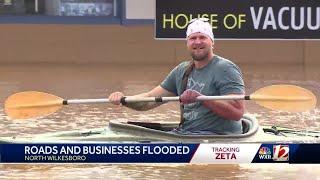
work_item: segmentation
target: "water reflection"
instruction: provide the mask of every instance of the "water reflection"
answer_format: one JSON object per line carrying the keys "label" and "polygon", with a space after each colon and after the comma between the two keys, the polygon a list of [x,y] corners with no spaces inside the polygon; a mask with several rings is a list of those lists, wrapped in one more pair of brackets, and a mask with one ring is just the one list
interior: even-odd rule
{"label": "water reflection", "polygon": [[78,164],[70,165],[48,165],[44,164],[40,165],[29,165],[22,164],[18,165],[0,165],[2,174],[5,174],[7,178],[16,179],[35,177],[42,177],[60,179],[64,179],[67,177],[74,179],[104,179],[106,176],[109,179],[176,179],[245,179],[295,179],[302,179],[307,176],[310,179],[317,179],[320,172],[320,168],[314,165],[299,165],[277,164],[266,164],[246,165],[203,165],[159,164],[145,164],[123,165],[87,165],[89,164],[82,165]]}
{"label": "water reflection", "polygon": [[[147,66],[143,67],[137,66],[87,65],[43,65],[1,65],[0,70],[0,103],[2,104],[8,96],[16,92],[31,90],[44,91],[67,99],[80,98],[103,98],[113,91],[122,91],[129,95],[143,92],[149,90],[160,83],[173,66],[168,65],[158,66]],[[29,178],[38,177],[61,178],[69,177],[73,179],[87,179],[109,177],[113,179],[133,179],[137,178],[168,179],[188,179],[225,178],[229,179],[256,178],[296,178],[296,176],[316,178],[320,171],[320,167],[316,165],[264,165],[170,165],[155,165],[149,164],[147,165],[1,165],[0,171],[1,177],[10,178]],[[178,104],[173,102],[146,112],[138,112],[122,107],[113,106],[109,104],[91,105],[70,105],[49,116],[36,119],[22,120],[9,120],[4,113],[2,106],[0,109],[0,136],[23,135],[70,130],[94,128],[106,126],[111,119],[131,119],[147,121],[170,121],[179,119],[179,109]],[[294,84],[308,89],[314,92],[319,99],[320,95],[320,73],[316,67],[267,65],[262,66],[240,65],[243,72],[248,94],[262,87],[274,84]],[[317,108],[309,112],[297,113],[280,112],[268,110],[250,101],[246,103],[246,112],[257,117],[260,124],[277,125],[300,129],[315,130],[320,130],[320,111],[318,102]]]}

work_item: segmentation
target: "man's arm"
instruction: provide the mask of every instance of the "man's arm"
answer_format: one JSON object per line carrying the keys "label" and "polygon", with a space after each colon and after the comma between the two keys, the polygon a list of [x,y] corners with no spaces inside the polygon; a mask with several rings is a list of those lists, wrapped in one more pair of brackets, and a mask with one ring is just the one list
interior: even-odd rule
{"label": "man's arm", "polygon": [[[221,66],[221,72],[217,73],[219,77],[216,86],[217,84],[217,89],[219,90],[219,94],[224,95],[241,95],[245,94],[245,87],[240,68],[236,65],[232,63],[225,63],[227,64]],[[243,100],[216,100],[214,101],[207,101],[203,102],[203,105],[221,117],[225,119],[232,120],[240,120],[242,117],[244,113],[244,109],[245,109]]]}
{"label": "man's arm", "polygon": [[[236,121],[241,119],[244,113],[245,106],[244,105],[244,101],[242,100],[209,100],[207,101],[203,101],[202,104],[213,112],[214,112],[219,116],[229,120],[236,120]],[[234,95],[236,94],[231,94]]]}
{"label": "man's arm", "polygon": [[[244,101],[242,100],[207,100],[202,102],[203,105],[219,116],[229,120],[236,120],[236,121],[241,119],[244,113]],[[181,96],[181,102],[185,104],[191,103],[195,102],[197,97],[202,95],[202,94],[196,91],[188,89]],[[228,94],[231,95],[240,95],[238,94]]]}
{"label": "man's arm", "polygon": [[[129,102],[124,105],[125,106],[132,109],[140,111],[145,111],[154,108],[163,104],[165,103],[151,102]],[[150,97],[169,96],[174,96],[174,94],[168,91],[160,86],[155,87],[155,88],[148,92],[132,96],[133,97]],[[112,93],[109,97],[110,102],[117,105],[120,105],[121,98],[125,96],[124,95],[122,92],[114,92],[116,93]]]}

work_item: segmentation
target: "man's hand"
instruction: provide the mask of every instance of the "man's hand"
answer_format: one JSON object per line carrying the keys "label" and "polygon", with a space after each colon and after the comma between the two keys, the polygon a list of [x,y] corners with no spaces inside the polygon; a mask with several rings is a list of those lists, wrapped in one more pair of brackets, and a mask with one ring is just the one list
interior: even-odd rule
{"label": "man's hand", "polygon": [[125,96],[124,95],[122,92],[113,92],[115,93],[111,93],[108,98],[110,102],[111,103],[115,105],[120,105],[121,103],[121,98]]}
{"label": "man's hand", "polygon": [[187,104],[196,102],[196,99],[197,97],[203,95],[197,91],[189,89],[187,89],[187,91],[186,89],[180,97],[181,103],[183,104]]}

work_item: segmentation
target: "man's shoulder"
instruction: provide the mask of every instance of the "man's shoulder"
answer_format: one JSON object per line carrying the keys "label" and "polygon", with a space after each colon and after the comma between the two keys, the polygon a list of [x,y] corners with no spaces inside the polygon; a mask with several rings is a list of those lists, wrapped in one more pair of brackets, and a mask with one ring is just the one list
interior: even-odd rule
{"label": "man's shoulder", "polygon": [[214,60],[215,64],[214,62],[215,66],[217,66],[219,68],[223,68],[234,67],[238,68],[238,67],[235,63],[230,60],[220,56],[216,55],[215,54]]}
{"label": "man's shoulder", "polygon": [[185,61],[180,62],[177,66],[179,67],[183,67],[181,68],[186,67],[189,65],[190,61],[187,60]]}
{"label": "man's shoulder", "polygon": [[181,71],[185,71],[187,67],[190,63],[190,61],[183,61],[179,63],[175,68],[176,70]]}

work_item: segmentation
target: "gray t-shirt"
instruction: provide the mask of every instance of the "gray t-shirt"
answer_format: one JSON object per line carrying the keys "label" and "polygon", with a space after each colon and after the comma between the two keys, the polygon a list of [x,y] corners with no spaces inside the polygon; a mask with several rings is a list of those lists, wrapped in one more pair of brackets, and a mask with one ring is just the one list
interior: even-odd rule
{"label": "gray t-shirt", "polygon": [[[230,61],[219,56],[215,55],[212,61],[204,67],[200,69],[194,68],[188,78],[187,89],[195,90],[204,95],[213,96],[232,94],[244,94],[244,83],[242,78],[242,74],[238,66]],[[241,121],[227,120],[217,115],[201,104],[201,102],[196,102],[194,103],[184,105],[184,112],[183,116],[185,120],[182,126],[178,129],[181,133],[204,134],[242,134],[242,126]],[[182,94],[182,77],[189,63],[190,62],[183,62],[172,70],[160,86],[165,89],[179,96]]]}

